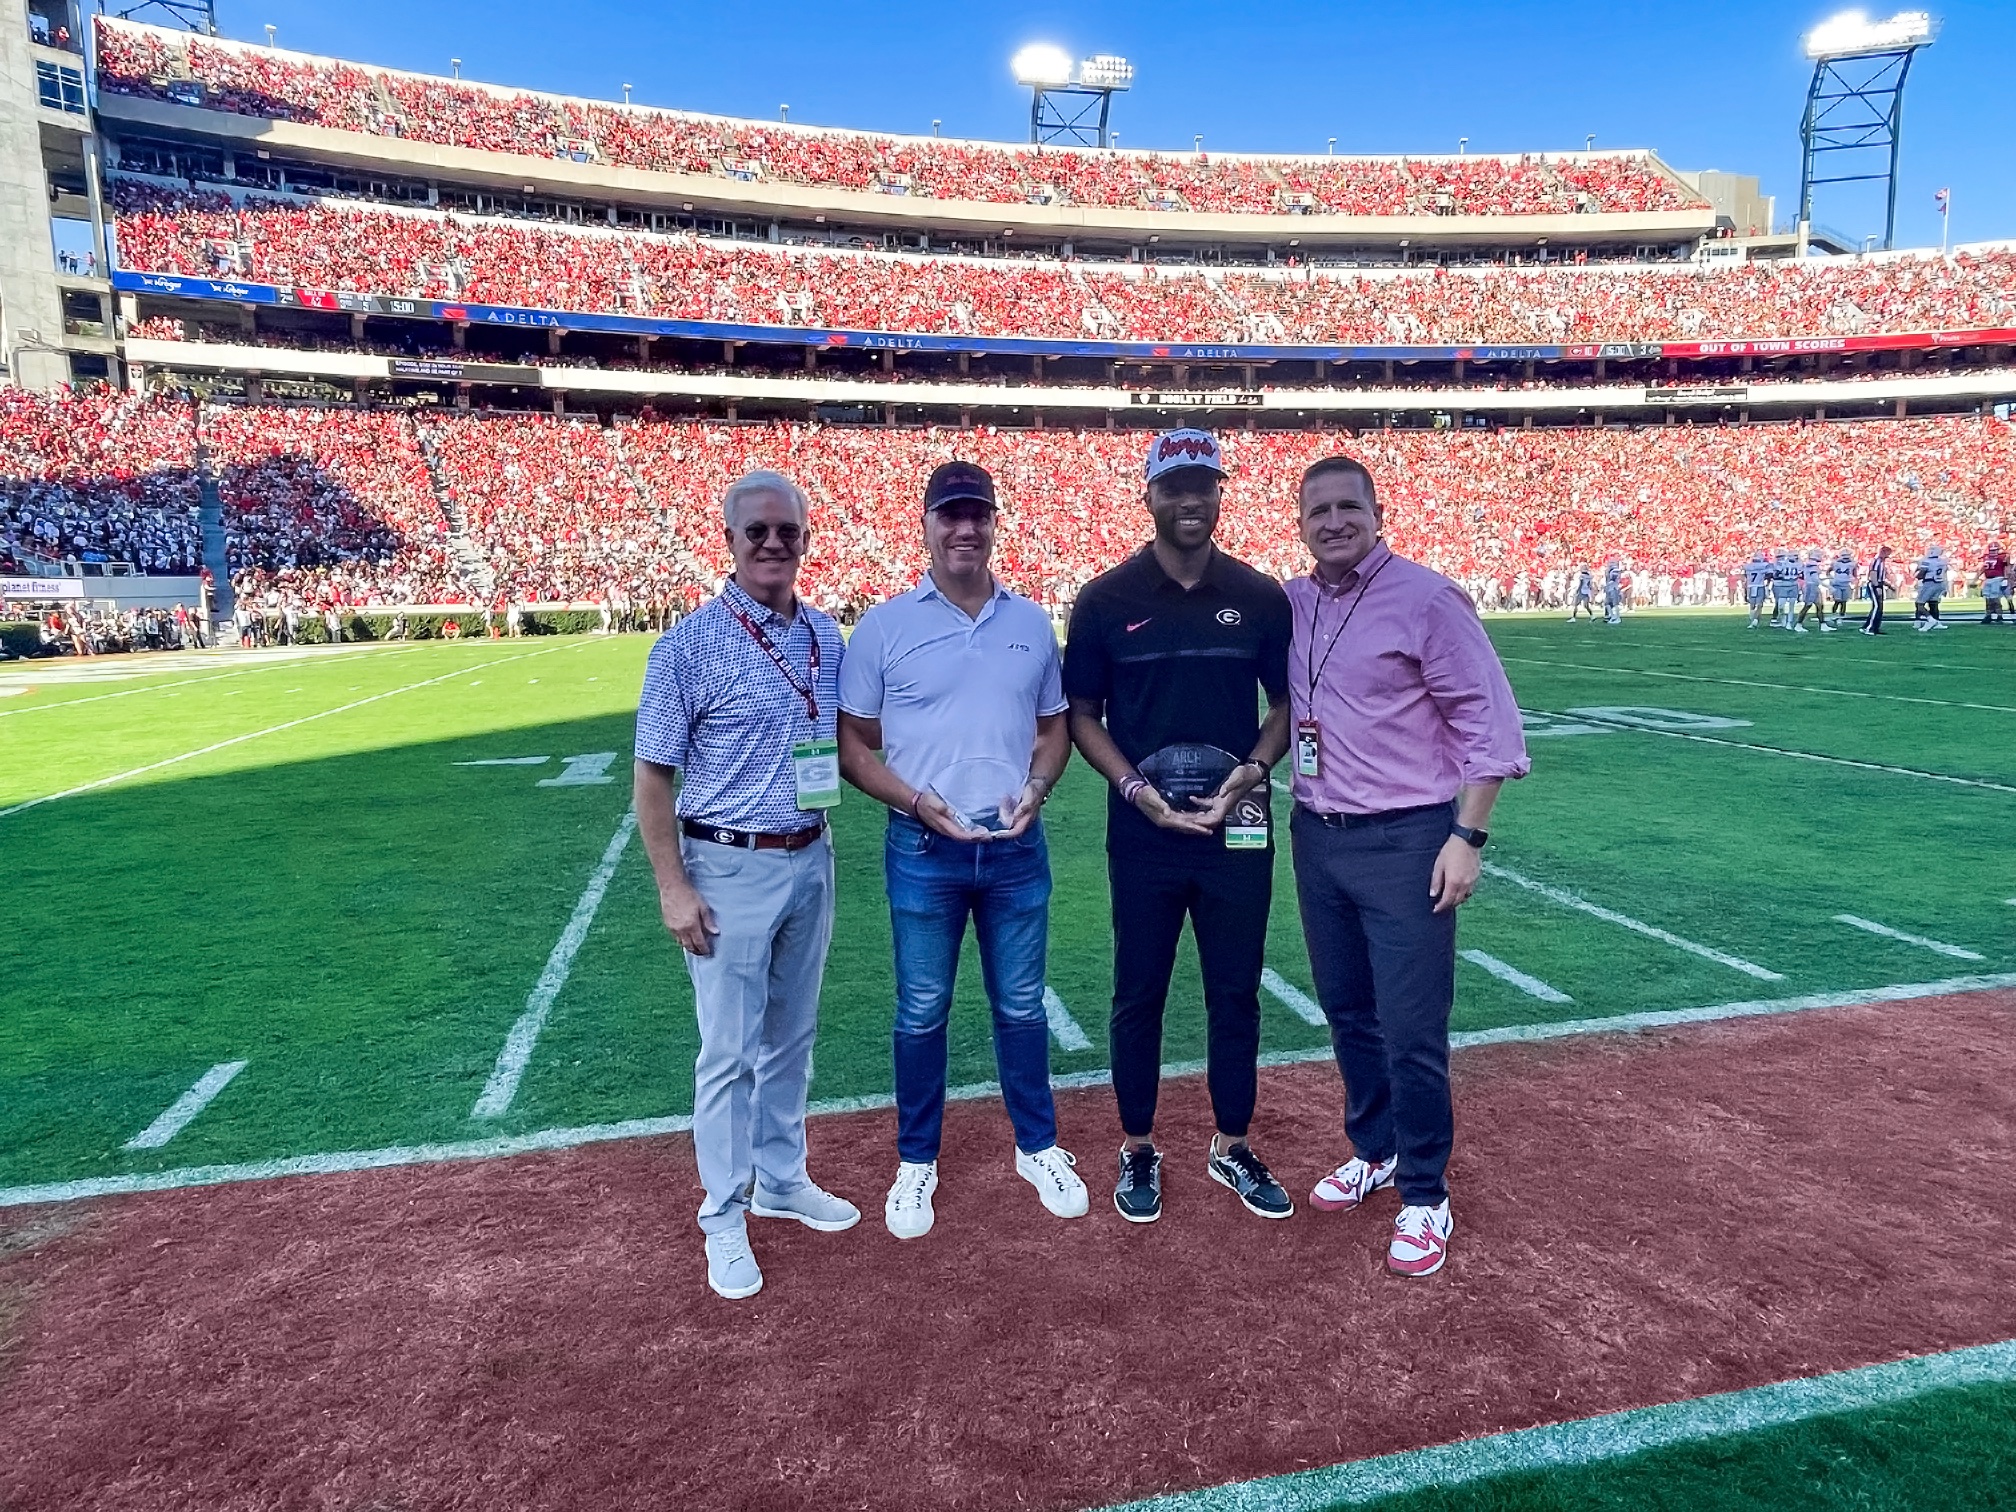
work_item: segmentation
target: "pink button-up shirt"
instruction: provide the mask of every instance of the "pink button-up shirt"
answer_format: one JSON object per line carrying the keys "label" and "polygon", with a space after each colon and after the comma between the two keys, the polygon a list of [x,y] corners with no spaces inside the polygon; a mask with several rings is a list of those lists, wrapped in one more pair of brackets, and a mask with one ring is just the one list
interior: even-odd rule
{"label": "pink button-up shirt", "polygon": [[1431,569],[1393,555],[1382,541],[1333,589],[1311,574],[1286,583],[1293,619],[1289,661],[1291,706],[1297,725],[1313,716],[1321,726],[1321,775],[1312,779],[1295,770],[1298,741],[1291,739],[1288,758],[1295,801],[1320,812],[1364,814],[1449,801],[1467,783],[1524,776],[1530,769],[1519,712],[1509,682],[1471,601],[1456,584]]}

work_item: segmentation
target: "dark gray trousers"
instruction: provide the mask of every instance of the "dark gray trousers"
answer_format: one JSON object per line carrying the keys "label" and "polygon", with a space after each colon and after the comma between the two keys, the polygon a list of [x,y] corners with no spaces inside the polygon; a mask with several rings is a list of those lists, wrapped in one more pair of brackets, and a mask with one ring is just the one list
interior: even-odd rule
{"label": "dark gray trousers", "polygon": [[1298,806],[1291,821],[1293,858],[1303,924],[1317,995],[1330,1024],[1333,1047],[1346,1090],[1346,1131],[1356,1155],[1374,1164],[1397,1154],[1396,1184],[1405,1205],[1436,1205],[1446,1199],[1445,1170],[1453,1142],[1448,1033],[1455,976],[1455,910],[1436,915],[1428,892],[1433,864],[1454,823],[1454,805],[1336,830]]}

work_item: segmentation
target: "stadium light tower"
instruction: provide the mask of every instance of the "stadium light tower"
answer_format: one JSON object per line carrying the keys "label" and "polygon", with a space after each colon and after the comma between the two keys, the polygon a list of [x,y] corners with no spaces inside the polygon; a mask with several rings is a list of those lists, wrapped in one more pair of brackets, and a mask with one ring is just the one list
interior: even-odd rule
{"label": "stadium light tower", "polygon": [[1124,58],[1102,53],[1075,63],[1067,52],[1053,44],[1035,43],[1020,49],[1010,63],[1016,81],[1032,90],[1030,141],[1037,145],[1055,142],[1095,147],[1107,144],[1112,95],[1130,89],[1135,70]]}
{"label": "stadium light tower", "polygon": [[133,19],[171,24],[208,36],[219,35],[214,0],[138,0],[140,2],[112,11],[119,19]]}
{"label": "stadium light tower", "polygon": [[1814,188],[1822,184],[1881,181],[1886,186],[1886,217],[1882,245],[1887,251],[1894,243],[1902,97],[1914,54],[1936,38],[1939,23],[1926,11],[1903,11],[1881,21],[1871,20],[1863,11],[1843,12],[1817,25],[1804,39],[1805,52],[1815,65],[1801,124],[1802,173],[1798,204],[1799,254],[1805,254],[1810,232]]}

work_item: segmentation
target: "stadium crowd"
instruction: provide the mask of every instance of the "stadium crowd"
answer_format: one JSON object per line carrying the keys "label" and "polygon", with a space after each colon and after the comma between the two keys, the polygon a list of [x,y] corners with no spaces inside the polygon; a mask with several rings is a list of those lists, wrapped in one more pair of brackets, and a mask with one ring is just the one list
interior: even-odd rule
{"label": "stadium crowd", "polygon": [[1885,332],[2005,328],[2016,324],[2016,252],[2005,250],[1713,265],[1450,269],[1382,273],[1338,270],[1211,271],[782,249],[643,232],[581,229],[417,211],[184,190],[124,178],[112,181],[119,264],[141,271],[238,278],[284,286],[675,319],[916,333],[1215,343],[1579,343],[1857,335]]}
{"label": "stadium crowd", "polygon": [[103,391],[41,393],[16,387],[0,387],[0,551],[19,561],[31,556],[67,563],[129,563],[148,573],[195,573],[202,555],[190,411],[178,402]]}
{"label": "stadium crowd", "polygon": [[597,162],[654,170],[946,199],[1203,212],[1474,215],[1631,213],[1696,207],[1698,198],[1644,153],[1537,154],[1440,158],[1260,157],[1016,146],[935,138],[908,138],[717,117],[516,91],[454,79],[414,75],[98,19],[98,88],[251,116],[502,153]]}
{"label": "stadium crowd", "polygon": [[[218,488],[238,593],[297,610],[422,603],[600,602],[617,616],[698,602],[727,570],[717,503],[730,479],[762,466],[799,478],[814,501],[815,545],[803,583],[817,603],[848,614],[910,585],[922,567],[917,490],[937,463],[960,456],[989,467],[1005,500],[997,568],[1014,587],[1055,608],[1141,541],[1139,432],[634,421],[612,425],[544,416],[295,406],[190,405],[103,392],[50,396],[0,390],[0,541],[45,555],[95,550],[153,571],[194,571],[199,557],[196,439]],[[1465,583],[1482,604],[1545,603],[1565,574],[1615,558],[1629,566],[1645,598],[1683,602],[1725,582],[1758,547],[1848,547],[1864,560],[1886,541],[1909,555],[1936,541],[1964,559],[2007,529],[2008,478],[2016,477],[2016,425],[1975,417],[1703,427],[1231,433],[1223,439],[1232,470],[1221,537],[1228,548],[1283,578],[1305,565],[1288,511],[1297,475],[1313,458],[1343,448],[1364,459],[1378,477],[1396,547]]]}

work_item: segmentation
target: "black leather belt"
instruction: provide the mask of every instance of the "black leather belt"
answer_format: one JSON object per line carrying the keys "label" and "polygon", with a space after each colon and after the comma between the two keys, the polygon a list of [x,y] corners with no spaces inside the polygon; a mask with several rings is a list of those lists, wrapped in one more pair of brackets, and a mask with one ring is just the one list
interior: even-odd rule
{"label": "black leather belt", "polygon": [[710,825],[691,819],[681,819],[682,832],[689,837],[718,844],[746,849],[796,851],[811,845],[824,834],[826,826],[823,817],[818,823],[802,829],[784,833],[755,833]]}
{"label": "black leather belt", "polygon": [[1343,830],[1395,820],[1416,815],[1439,812],[1449,813],[1453,806],[1452,801],[1399,808],[1365,814],[1327,813],[1315,810],[1301,803],[1295,805],[1297,811],[1312,820],[1329,828]]}

